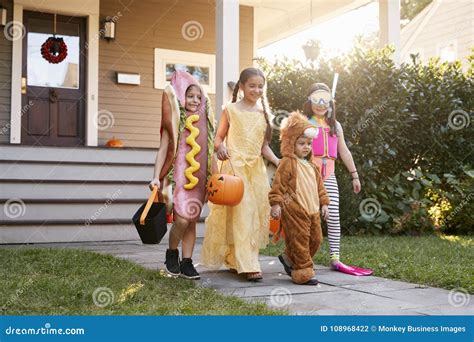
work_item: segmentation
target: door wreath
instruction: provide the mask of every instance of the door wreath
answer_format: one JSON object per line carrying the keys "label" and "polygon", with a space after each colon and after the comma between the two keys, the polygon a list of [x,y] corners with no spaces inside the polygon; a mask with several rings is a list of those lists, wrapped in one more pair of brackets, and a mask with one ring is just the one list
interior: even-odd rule
{"label": "door wreath", "polygon": [[57,64],[63,61],[67,56],[67,46],[63,40],[63,38],[53,36],[48,38],[41,46],[41,51],[42,57],[50,63]]}
{"label": "door wreath", "polygon": [[48,38],[41,46],[41,54],[44,59],[53,64],[57,64],[63,61],[67,56],[67,46],[63,39],[64,38],[56,37],[56,14],[54,14],[54,21],[53,36]]}

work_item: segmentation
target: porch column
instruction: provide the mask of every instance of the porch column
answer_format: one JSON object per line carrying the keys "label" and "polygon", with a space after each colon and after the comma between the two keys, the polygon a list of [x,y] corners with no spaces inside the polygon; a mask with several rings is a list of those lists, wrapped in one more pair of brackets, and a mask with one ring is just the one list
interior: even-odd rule
{"label": "porch column", "polygon": [[[21,88],[22,68],[22,49],[23,39],[14,39],[12,43],[12,65],[11,88],[11,105],[10,128],[10,144],[21,144],[21,130],[22,108]],[[13,9],[13,23],[23,23],[23,6],[14,4]],[[24,26],[22,24],[19,28],[17,25],[17,30],[22,29],[22,33],[26,33]]]}
{"label": "porch column", "polygon": [[87,100],[86,104],[87,108],[87,114],[85,138],[85,146],[98,146],[98,126],[97,122],[98,118],[98,93],[99,71],[99,40],[98,36],[99,28],[99,15],[97,10],[97,14],[90,14],[88,18],[88,24],[87,28],[88,34],[87,57],[89,62],[87,68],[87,86],[86,95]]}
{"label": "porch column", "polygon": [[239,0],[216,0],[216,88],[215,109],[216,117],[219,118],[224,104],[227,99],[228,87],[227,82],[232,81],[237,82],[239,75]]}
{"label": "porch column", "polygon": [[400,64],[400,52],[401,48],[400,43],[400,0],[379,0],[379,24],[380,30],[379,43],[381,47],[382,47],[388,44],[394,45],[395,51],[393,55],[393,59],[396,64]]}

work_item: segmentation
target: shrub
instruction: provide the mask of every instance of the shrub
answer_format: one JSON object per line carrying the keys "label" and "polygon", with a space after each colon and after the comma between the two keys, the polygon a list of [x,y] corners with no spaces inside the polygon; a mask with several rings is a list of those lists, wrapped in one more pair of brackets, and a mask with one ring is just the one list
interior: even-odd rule
{"label": "shrub", "polygon": [[[344,129],[345,138],[359,171],[363,191],[357,196],[352,193],[350,176],[341,161],[337,161],[336,173],[340,189],[340,205],[343,230],[353,233],[365,233],[420,234],[436,231],[443,231],[451,233],[472,233],[474,222],[473,200],[474,174],[474,124],[469,124],[472,118],[474,105],[472,56],[470,68],[464,73],[460,62],[444,63],[434,60],[424,66],[414,55],[412,62],[396,66],[391,59],[392,48],[364,51],[357,49],[346,56],[329,60],[318,59],[315,63],[307,64],[287,59],[270,64],[263,60],[258,61],[267,75],[268,83],[268,97],[274,113],[279,114],[286,111],[301,110],[309,85],[315,82],[323,82],[331,86],[334,72],[340,73],[336,96],[337,102],[337,117]],[[279,151],[278,132],[276,129],[271,145],[275,151]],[[368,203],[369,215],[362,204]]]}

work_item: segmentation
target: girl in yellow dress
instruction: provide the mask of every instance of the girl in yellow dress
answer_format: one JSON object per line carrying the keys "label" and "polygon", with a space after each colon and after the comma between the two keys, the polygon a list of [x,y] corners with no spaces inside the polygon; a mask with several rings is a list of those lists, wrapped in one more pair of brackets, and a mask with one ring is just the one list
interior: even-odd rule
{"label": "girl in yellow dress", "polygon": [[[237,273],[242,274],[250,281],[262,280],[261,268],[258,259],[260,248],[264,248],[268,242],[269,210],[268,195],[270,188],[263,157],[269,160],[277,166],[279,161],[270,148],[271,130],[268,107],[264,93],[265,77],[262,71],[256,68],[248,68],[242,71],[234,90],[232,102],[226,105],[222,113],[215,139],[214,148],[218,158],[222,163],[222,173],[233,173],[228,160],[231,162],[236,175],[242,179],[244,184],[244,193],[242,201],[237,206],[226,206],[210,204],[210,213],[206,221],[206,231],[201,256],[203,265],[212,269],[217,269],[224,266]],[[243,98],[237,102],[237,97],[239,90],[243,92]]]}

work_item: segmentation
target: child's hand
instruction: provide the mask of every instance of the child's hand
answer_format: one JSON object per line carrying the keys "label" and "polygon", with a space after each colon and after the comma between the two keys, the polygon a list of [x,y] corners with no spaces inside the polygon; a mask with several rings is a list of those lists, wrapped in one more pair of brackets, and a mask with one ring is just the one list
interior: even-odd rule
{"label": "child's hand", "polygon": [[327,221],[329,216],[329,212],[328,207],[327,205],[323,205],[321,208],[321,215],[324,220]]}
{"label": "child's hand", "polygon": [[361,190],[361,184],[359,180],[360,179],[353,179],[352,183],[353,185],[353,189],[354,193],[358,194]]}
{"label": "child's hand", "polygon": [[228,152],[226,146],[225,148],[224,144],[220,144],[219,148],[217,150],[217,155],[218,159],[222,161],[226,160],[230,158],[230,156]]}
{"label": "child's hand", "polygon": [[159,190],[160,186],[160,181],[159,179],[155,177],[149,184],[150,191],[151,190],[153,190],[153,187],[156,186],[157,186]]}
{"label": "child's hand", "polygon": [[277,204],[276,204],[271,207],[271,216],[276,219],[281,217],[281,207]]}

